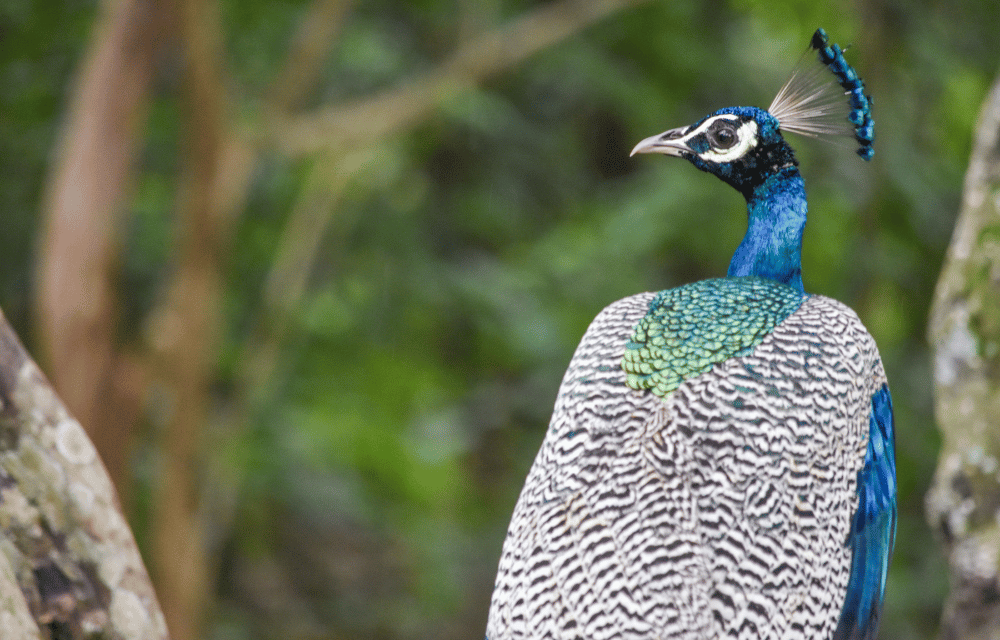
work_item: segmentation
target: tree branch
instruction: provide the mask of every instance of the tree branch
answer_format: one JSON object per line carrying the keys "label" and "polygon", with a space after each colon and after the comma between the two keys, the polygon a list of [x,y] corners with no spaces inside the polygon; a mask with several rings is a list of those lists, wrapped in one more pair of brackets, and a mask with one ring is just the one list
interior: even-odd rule
{"label": "tree branch", "polygon": [[360,99],[349,104],[324,107],[312,113],[289,118],[276,115],[266,136],[275,147],[291,156],[311,154],[325,149],[335,152],[370,144],[419,121],[440,104],[483,79],[517,64],[532,54],[603,18],[612,13],[648,0],[563,0],[547,4],[464,44],[437,68],[428,74],[373,96]]}
{"label": "tree branch", "polygon": [[269,92],[269,107],[281,111],[290,111],[314,88],[323,64],[348,12],[354,4],[354,0],[315,0],[305,13],[300,21],[299,27],[291,43],[282,69],[273,82]]}
{"label": "tree branch", "polygon": [[39,285],[36,314],[54,382],[89,433],[117,484],[124,486],[129,437],[142,400],[135,390],[143,385],[120,385],[115,314],[117,295],[112,284],[113,266],[118,253],[115,214],[126,194],[138,140],[137,132],[144,121],[155,53],[159,45],[161,5],[155,0],[106,0],[91,49],[81,71],[43,207],[44,217],[37,266]]}
{"label": "tree branch", "polygon": [[230,230],[216,210],[216,181],[223,149],[227,103],[222,75],[221,34],[216,1],[178,0],[178,24],[184,64],[182,101],[186,128],[183,144],[183,166],[177,206],[177,262],[165,303],[157,312],[155,337],[159,371],[172,395],[172,412],[161,442],[164,453],[155,499],[153,541],[157,586],[170,628],[176,640],[193,640],[200,637],[211,595],[211,584],[205,552],[205,535],[201,513],[199,478],[204,470],[204,430],[208,421],[210,388],[215,379],[222,299],[222,257],[229,246]]}

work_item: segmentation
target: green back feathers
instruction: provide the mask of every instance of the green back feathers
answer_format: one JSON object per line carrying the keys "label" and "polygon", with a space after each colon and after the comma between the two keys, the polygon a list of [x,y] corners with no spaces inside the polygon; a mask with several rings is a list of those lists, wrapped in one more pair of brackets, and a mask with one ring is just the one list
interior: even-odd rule
{"label": "green back feathers", "polygon": [[749,353],[780,323],[798,308],[804,298],[803,294],[788,285],[756,277],[731,277],[696,282],[660,292],[651,301],[647,315],[637,324],[623,356],[622,367],[626,373],[628,386],[638,390],[649,389],[663,398],[678,387],[684,380],[708,371],[714,364]]}

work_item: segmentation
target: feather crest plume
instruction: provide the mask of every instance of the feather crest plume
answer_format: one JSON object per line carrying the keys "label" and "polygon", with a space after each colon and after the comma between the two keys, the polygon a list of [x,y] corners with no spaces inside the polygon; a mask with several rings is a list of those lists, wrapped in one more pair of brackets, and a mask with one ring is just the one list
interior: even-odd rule
{"label": "feather crest plume", "polygon": [[[777,119],[782,130],[813,137],[843,135],[853,135],[859,146],[856,153],[866,160],[870,160],[873,154],[874,126],[871,114],[871,97],[865,94],[865,84],[844,58],[843,51],[837,44],[830,44],[826,32],[820,28],[813,34],[809,49],[769,107],[768,112]],[[817,52],[815,57],[807,54]]]}

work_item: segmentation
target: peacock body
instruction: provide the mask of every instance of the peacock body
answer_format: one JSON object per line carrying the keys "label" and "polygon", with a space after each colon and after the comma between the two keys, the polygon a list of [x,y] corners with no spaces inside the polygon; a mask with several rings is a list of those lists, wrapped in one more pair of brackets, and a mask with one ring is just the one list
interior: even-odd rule
{"label": "peacock body", "polygon": [[629,297],[605,307],[587,330],[562,381],[548,432],[515,507],[499,565],[486,634],[487,640],[540,639],[868,639],[876,634],[895,531],[896,499],[893,417],[886,377],[875,342],[851,309],[832,299],[803,292],[800,254],[806,211],[804,184],[782,129],[808,134],[837,133],[828,118],[841,102],[864,159],[872,157],[873,126],[863,84],[821,29],[810,44],[840,86],[832,103],[815,74],[795,74],[767,111],[751,107],[725,108],[694,124],[645,139],[633,150],[679,156],[731,184],[748,199],[748,232],[733,257],[727,277]]}

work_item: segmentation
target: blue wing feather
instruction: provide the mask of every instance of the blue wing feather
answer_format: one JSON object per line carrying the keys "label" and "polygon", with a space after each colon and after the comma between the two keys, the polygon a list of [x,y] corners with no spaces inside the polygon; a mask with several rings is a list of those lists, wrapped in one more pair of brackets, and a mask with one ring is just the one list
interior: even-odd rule
{"label": "blue wing feather", "polygon": [[887,386],[883,385],[872,397],[869,440],[863,468],[858,475],[858,507],[854,516],[848,544],[852,547],[852,566],[845,600],[833,640],[870,640],[875,637],[881,612],[887,572],[894,544],[897,510],[894,428],[891,397]]}

